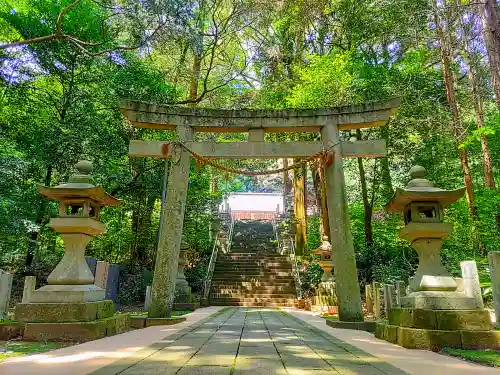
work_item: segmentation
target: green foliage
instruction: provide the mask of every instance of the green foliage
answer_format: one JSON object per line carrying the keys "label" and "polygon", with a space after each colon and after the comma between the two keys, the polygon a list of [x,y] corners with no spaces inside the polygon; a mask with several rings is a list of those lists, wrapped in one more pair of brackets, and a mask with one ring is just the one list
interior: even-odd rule
{"label": "green foliage", "polygon": [[[94,52],[110,46],[111,51],[93,57],[74,44],[59,40],[0,50],[0,266],[22,274],[30,265],[42,280],[63,254],[62,240],[46,225],[57,212],[57,205],[38,196],[37,184],[53,186],[66,182],[77,159],[88,159],[94,163],[94,182],[121,200],[121,206],[103,209],[101,218],[109,230],[90,244],[87,254],[123,265],[123,303],[140,302],[153,270],[156,251],[165,165],[163,160],[127,158],[127,148],[131,139],[168,141],[177,138],[170,132],[133,128],[116,109],[120,99],[133,99],[168,104],[184,101],[192,84],[197,84],[197,101],[189,105],[221,108],[315,108],[384,100],[397,95],[402,100],[398,112],[386,129],[361,130],[361,139],[387,139],[389,161],[364,161],[368,200],[372,213],[373,244],[368,242],[357,160],[344,160],[346,188],[360,282],[405,280],[416,271],[417,257],[410,245],[397,237],[403,218],[382,211],[394,186],[405,186],[409,180],[408,171],[415,163],[426,167],[429,179],[441,188],[454,189],[463,185],[463,171],[458,156],[459,147],[468,151],[477,215],[472,216],[465,197],[446,209],[446,221],[453,225],[454,231],[445,241],[442,252],[444,266],[456,277],[460,272],[459,261],[475,258],[486,293],[489,280],[486,252],[500,249],[499,211],[500,197],[497,190],[485,187],[483,148],[487,140],[497,187],[500,182],[500,117],[480,36],[474,36],[482,57],[465,64],[466,51],[473,59],[479,52],[463,50],[459,18],[451,21],[452,70],[458,79],[454,88],[464,129],[454,129],[447,100],[435,27],[429,24],[430,4],[425,0],[377,1],[288,1],[276,3],[211,1],[200,3],[176,0],[159,4],[149,1],[124,0],[119,9],[108,9],[102,2],[83,0],[63,17],[62,31],[84,42],[103,41],[103,23],[109,31],[104,45],[87,47]],[[229,175],[206,166],[198,170],[193,162],[191,167],[184,228],[184,233],[192,250],[186,274],[194,292],[201,292],[213,241],[210,225],[223,195],[232,191],[282,191],[282,175],[255,178]],[[14,41],[53,34],[60,10],[71,1],[21,0],[0,2],[0,39]],[[312,294],[322,274],[314,258],[305,256],[302,273],[306,294]],[[242,169],[259,170],[276,167],[276,163],[262,160],[232,160],[225,163]],[[308,247],[313,250],[320,245],[319,216],[308,218]],[[265,134],[268,142],[318,139],[317,133],[297,134]],[[198,140],[222,142],[247,140],[244,134],[204,134],[195,134]],[[454,16],[478,20],[474,10],[465,5],[451,12]],[[477,128],[476,98],[484,109],[484,126]],[[473,93],[467,76],[472,71],[477,75],[478,91]],[[112,50],[118,45],[131,45],[147,39],[138,49]],[[157,19],[166,20],[161,30],[148,40]],[[341,138],[347,140],[356,134],[342,131]],[[311,180],[307,181],[309,197],[314,196]],[[198,71],[194,63],[201,55]]]}
{"label": "green foliage", "polygon": [[42,353],[53,350],[58,349],[70,345],[69,343],[49,342],[29,342],[15,341],[11,341],[5,344],[5,351],[0,353],[0,362],[9,358],[19,356],[38,353]]}
{"label": "green foliage", "polygon": [[445,348],[442,352],[445,354],[455,357],[461,358],[468,361],[494,367],[500,367],[500,352],[493,350],[467,350],[459,349]]}

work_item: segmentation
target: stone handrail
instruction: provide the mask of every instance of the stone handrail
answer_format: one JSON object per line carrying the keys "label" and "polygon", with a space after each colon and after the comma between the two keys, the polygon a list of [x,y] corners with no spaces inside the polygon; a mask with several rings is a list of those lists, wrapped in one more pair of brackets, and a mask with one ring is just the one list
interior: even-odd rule
{"label": "stone handrail", "polygon": [[294,245],[294,241],[291,237],[287,240],[290,241],[290,254],[289,256],[292,262],[292,273],[294,278],[296,290],[297,298],[303,297],[302,296],[301,283],[296,257]]}

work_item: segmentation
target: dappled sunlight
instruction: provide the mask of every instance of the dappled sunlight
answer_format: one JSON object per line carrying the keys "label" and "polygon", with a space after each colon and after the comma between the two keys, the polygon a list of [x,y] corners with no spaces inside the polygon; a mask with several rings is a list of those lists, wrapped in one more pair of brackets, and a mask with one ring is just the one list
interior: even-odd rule
{"label": "dappled sunlight", "polygon": [[262,342],[262,343],[267,342],[272,342],[274,341],[269,338],[267,339],[264,338],[260,339],[243,338],[242,337],[241,342],[253,343],[257,343]]}
{"label": "dappled sunlight", "polygon": [[77,362],[103,357],[117,359],[127,356],[133,357],[135,352],[144,348],[142,347],[131,347],[122,349],[119,351],[89,351],[73,354],[56,356],[47,354],[43,355],[35,355],[13,358],[4,362],[5,363],[35,362],[41,364],[59,364]]}

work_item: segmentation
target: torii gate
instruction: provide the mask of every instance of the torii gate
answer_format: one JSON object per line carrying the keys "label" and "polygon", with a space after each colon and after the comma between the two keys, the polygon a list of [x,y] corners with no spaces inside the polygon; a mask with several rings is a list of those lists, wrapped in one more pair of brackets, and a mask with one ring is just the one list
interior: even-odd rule
{"label": "torii gate", "polygon": [[[182,143],[189,149],[205,158],[305,158],[327,149],[333,153],[333,162],[325,166],[325,174],[330,227],[330,239],[332,244],[339,309],[339,319],[343,321],[362,321],[363,317],[353,242],[350,227],[345,189],[342,157],[385,157],[387,153],[384,140],[359,141],[340,143],[339,131],[382,126],[387,124],[399,104],[399,99],[386,102],[331,108],[299,110],[222,110],[165,106],[132,101],[122,101],[121,111],[134,126],[162,130],[176,131]],[[132,140],[129,147],[129,157],[176,158],[170,165],[164,219],[161,225],[163,229],[159,241],[152,287],[152,295],[148,317],[170,317],[173,304],[177,269],[188,184],[190,161],[190,153],[183,147],[165,148],[163,141],[142,141]],[[193,132],[249,132],[248,142],[217,143],[213,142],[193,142]],[[311,142],[264,142],[264,132],[321,132],[321,141]]]}

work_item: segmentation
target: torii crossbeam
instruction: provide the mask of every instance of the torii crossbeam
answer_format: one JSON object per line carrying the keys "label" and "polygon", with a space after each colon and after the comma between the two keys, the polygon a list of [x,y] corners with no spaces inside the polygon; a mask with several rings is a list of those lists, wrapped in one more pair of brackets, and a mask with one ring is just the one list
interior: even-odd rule
{"label": "torii crossbeam", "polygon": [[[399,104],[399,99],[386,102],[333,108],[294,110],[222,110],[165,106],[133,101],[122,101],[121,112],[136,127],[176,131],[182,143],[189,149],[205,158],[305,158],[327,149],[334,153],[333,163],[325,167],[325,174],[330,227],[330,238],[333,250],[340,321],[363,321],[354,249],[346,200],[342,157],[385,157],[387,153],[384,140],[377,140],[350,142],[340,142],[339,131],[383,126],[387,124]],[[163,141],[131,141],[129,148],[129,157],[143,157],[170,158],[175,151],[176,162],[170,165],[164,220],[158,246],[149,312],[149,318],[170,316],[174,300],[175,284],[188,184],[190,153],[185,149],[165,150]],[[321,142],[264,142],[265,132],[317,132],[321,134]],[[193,132],[249,132],[248,142],[193,142]]]}

